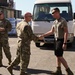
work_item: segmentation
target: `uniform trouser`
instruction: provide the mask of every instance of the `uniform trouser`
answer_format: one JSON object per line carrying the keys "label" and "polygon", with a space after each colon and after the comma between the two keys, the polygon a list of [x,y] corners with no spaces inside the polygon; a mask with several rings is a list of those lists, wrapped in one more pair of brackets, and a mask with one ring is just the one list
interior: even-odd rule
{"label": "uniform trouser", "polygon": [[0,41],[0,60],[4,59],[3,58],[2,51],[2,47],[5,54],[9,61],[11,60],[11,56],[10,49],[9,45],[8,40],[3,40],[5,41]]}
{"label": "uniform trouser", "polygon": [[30,58],[30,54],[27,54],[18,52],[16,57],[12,62],[10,66],[13,66],[11,67],[18,65],[20,63],[21,63],[20,70],[20,72],[26,72],[29,62]]}

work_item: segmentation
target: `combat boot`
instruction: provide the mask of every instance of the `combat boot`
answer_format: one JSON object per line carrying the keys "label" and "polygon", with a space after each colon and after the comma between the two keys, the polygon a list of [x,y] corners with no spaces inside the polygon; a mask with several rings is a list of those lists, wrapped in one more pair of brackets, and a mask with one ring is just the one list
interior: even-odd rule
{"label": "combat boot", "polygon": [[67,74],[68,75],[74,75],[72,71],[71,71],[69,67],[67,70],[66,68]]}
{"label": "combat boot", "polygon": [[7,69],[11,75],[13,75],[12,69],[14,68],[10,65],[7,67]]}
{"label": "combat boot", "polygon": [[0,67],[2,67],[3,66],[2,61],[1,59],[0,61]]}
{"label": "combat boot", "polygon": [[57,67],[57,69],[55,73],[53,74],[56,75],[62,75],[61,67]]}

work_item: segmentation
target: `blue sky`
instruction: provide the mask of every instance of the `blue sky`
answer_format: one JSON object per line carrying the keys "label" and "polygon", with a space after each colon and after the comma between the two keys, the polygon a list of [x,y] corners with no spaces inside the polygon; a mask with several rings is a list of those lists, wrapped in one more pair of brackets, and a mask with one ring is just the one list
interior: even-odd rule
{"label": "blue sky", "polygon": [[[14,1],[16,4],[16,6],[15,6],[17,10],[22,10],[22,15],[27,12],[31,12],[32,14],[33,8],[33,7],[35,0],[14,0]],[[73,12],[75,12],[75,6],[74,3],[75,5],[75,0],[71,0],[73,9]]]}

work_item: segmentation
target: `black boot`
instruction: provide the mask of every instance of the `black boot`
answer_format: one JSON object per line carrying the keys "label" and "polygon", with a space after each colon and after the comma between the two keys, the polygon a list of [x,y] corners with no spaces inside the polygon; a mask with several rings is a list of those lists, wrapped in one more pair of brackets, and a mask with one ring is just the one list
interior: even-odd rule
{"label": "black boot", "polygon": [[66,68],[67,74],[68,75],[74,75],[72,71],[71,71],[69,67],[67,70]]}
{"label": "black boot", "polygon": [[2,67],[3,66],[2,61],[1,59],[0,61],[0,67]]}
{"label": "black boot", "polygon": [[57,67],[57,69],[55,73],[53,74],[56,75],[62,75],[61,67]]}

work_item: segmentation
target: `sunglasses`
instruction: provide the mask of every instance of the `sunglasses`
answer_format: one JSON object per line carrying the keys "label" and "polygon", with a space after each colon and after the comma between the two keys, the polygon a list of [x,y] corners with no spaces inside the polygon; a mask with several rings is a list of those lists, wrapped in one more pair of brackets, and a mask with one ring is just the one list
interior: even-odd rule
{"label": "sunglasses", "polygon": [[53,15],[56,11],[52,13]]}

